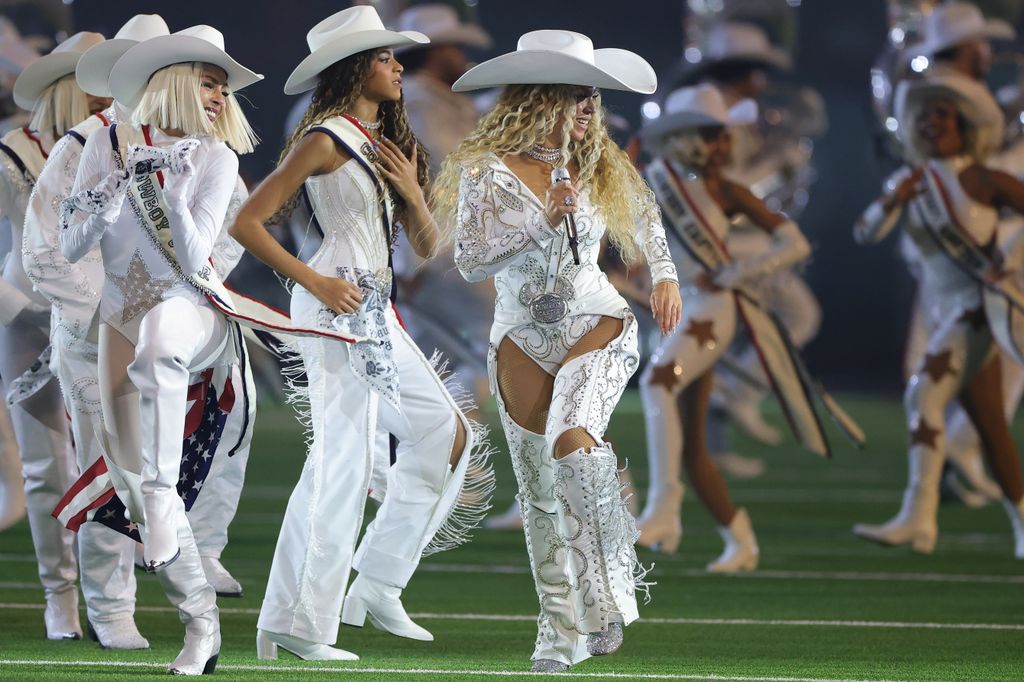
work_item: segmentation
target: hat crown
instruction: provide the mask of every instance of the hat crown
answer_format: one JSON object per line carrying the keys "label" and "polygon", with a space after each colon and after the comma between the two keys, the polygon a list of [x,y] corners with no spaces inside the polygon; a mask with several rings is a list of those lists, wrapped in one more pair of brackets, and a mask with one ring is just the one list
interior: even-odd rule
{"label": "hat crown", "polygon": [[979,8],[972,4],[961,2],[951,2],[936,6],[928,16],[925,23],[925,36],[932,38],[941,38],[980,31],[984,30],[986,23],[984,16]]}
{"label": "hat crown", "polygon": [[165,21],[159,14],[138,14],[129,19],[116,34],[113,38],[132,40],[140,42],[155,37],[169,34],[169,29]]}
{"label": "hat crown", "polygon": [[773,48],[765,32],[759,27],[751,23],[739,22],[727,22],[714,26],[709,32],[707,38],[706,53],[708,57],[717,58],[729,57],[735,55],[767,52]]}
{"label": "hat crown", "polygon": [[397,30],[403,31],[412,30],[420,32],[430,36],[459,28],[462,24],[456,11],[453,7],[445,4],[425,4],[412,7],[402,13],[399,17],[397,24]]}
{"label": "hat crown", "polygon": [[71,36],[54,48],[50,54],[73,53],[83,53],[90,48],[105,41],[104,36],[99,33],[82,31]]}
{"label": "hat crown", "polygon": [[714,119],[724,121],[729,118],[729,110],[721,93],[717,88],[709,84],[702,84],[696,86],[681,88],[674,91],[666,98],[663,115],[686,113],[695,113],[704,115]]}
{"label": "hat crown", "polygon": [[594,64],[594,48],[591,39],[585,35],[576,32],[565,30],[545,29],[528,32],[522,35],[517,43],[517,51],[551,51],[561,53],[591,64]]}
{"label": "hat crown", "polygon": [[218,30],[212,26],[200,24],[183,29],[170,35],[191,37],[200,39],[211,44],[219,50],[225,51],[223,34]]}
{"label": "hat crown", "polygon": [[356,6],[338,12],[316,24],[307,34],[307,43],[312,53],[327,44],[343,38],[344,36],[365,31],[382,31],[386,29],[375,9],[369,6]]}

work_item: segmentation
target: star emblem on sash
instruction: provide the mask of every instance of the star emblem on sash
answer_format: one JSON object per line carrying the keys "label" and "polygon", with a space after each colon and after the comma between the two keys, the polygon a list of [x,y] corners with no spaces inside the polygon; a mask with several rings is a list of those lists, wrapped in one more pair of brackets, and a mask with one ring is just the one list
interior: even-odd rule
{"label": "star emblem on sash", "polygon": [[936,440],[941,431],[931,428],[923,418],[918,416],[916,420],[916,425],[910,435],[911,445],[921,445],[930,448],[935,448],[936,444]]}
{"label": "star emblem on sash", "polygon": [[933,383],[938,383],[946,375],[954,376],[956,373],[952,365],[951,360],[952,352],[947,349],[934,354],[927,354],[922,364],[921,372],[926,373],[931,379]]}
{"label": "star emblem on sash", "polygon": [[674,388],[679,382],[683,371],[681,366],[673,362],[660,366],[654,366],[652,370],[650,384],[651,386],[660,385],[664,387],[667,392],[672,393]]}
{"label": "star emblem on sash", "polygon": [[121,291],[124,300],[121,317],[121,323],[127,323],[140,314],[145,313],[162,300],[163,293],[173,283],[175,278],[154,278],[147,268],[140,252],[137,248],[130,261],[127,272],[123,275],[118,275],[108,271],[107,275],[111,282]]}
{"label": "star emblem on sash", "polygon": [[983,308],[979,307],[973,309],[967,310],[961,315],[958,321],[964,322],[970,326],[975,331],[981,330],[987,322],[987,319]]}
{"label": "star emblem on sash", "polygon": [[698,346],[706,347],[711,350],[717,345],[717,338],[713,330],[714,320],[703,320],[691,319],[684,334],[692,336],[697,342]]}

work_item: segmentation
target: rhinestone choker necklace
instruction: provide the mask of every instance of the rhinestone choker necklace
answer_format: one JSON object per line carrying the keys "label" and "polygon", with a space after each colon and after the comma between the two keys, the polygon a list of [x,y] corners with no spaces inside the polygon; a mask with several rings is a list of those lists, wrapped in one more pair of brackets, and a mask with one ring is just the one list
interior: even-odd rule
{"label": "rhinestone choker necklace", "polygon": [[374,131],[379,130],[382,126],[382,121],[378,120],[379,121],[371,122],[365,121],[357,117],[353,116],[360,125],[365,129],[370,131]]}
{"label": "rhinestone choker necklace", "polygon": [[561,153],[561,149],[557,147],[548,147],[536,143],[533,147],[525,152],[527,156],[536,160],[552,165],[560,159]]}

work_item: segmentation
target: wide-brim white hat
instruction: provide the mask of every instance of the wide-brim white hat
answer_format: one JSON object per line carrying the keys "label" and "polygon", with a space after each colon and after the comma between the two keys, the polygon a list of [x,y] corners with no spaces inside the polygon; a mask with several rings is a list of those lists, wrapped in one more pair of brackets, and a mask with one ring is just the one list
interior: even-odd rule
{"label": "wide-brim white hat", "polygon": [[44,91],[57,80],[75,72],[76,67],[83,54],[89,49],[105,40],[101,34],[90,32],[79,32],[66,39],[50,53],[39,58],[29,64],[18,76],[13,91],[14,99],[18,107],[31,111]]}
{"label": "wide-brim white hat", "polygon": [[594,49],[591,39],[582,34],[565,30],[537,30],[521,35],[516,51],[490,59],[470,69],[452,87],[452,91],[459,92],[515,84],[561,84],[587,86],[649,94],[657,90],[657,77],[651,65],[639,55],[624,49],[610,48]]}
{"label": "wide-brim white hat", "polygon": [[[457,45],[480,48],[490,48],[493,44],[491,36],[479,26],[475,24],[461,22],[455,9],[448,4],[420,4],[406,10],[397,18],[396,29],[400,31],[416,31],[427,36],[432,44],[440,44]],[[404,49],[415,49],[415,45]]]}
{"label": "wide-brim white hat", "polygon": [[140,42],[153,38],[170,34],[169,28],[163,18],[156,14],[139,14],[131,18],[117,33],[113,38],[94,46],[84,53],[79,61],[75,71],[77,83],[87,93],[101,97],[112,97],[108,81],[113,67],[123,54]]}
{"label": "wide-brim white hat", "polygon": [[317,85],[319,74],[328,67],[354,54],[370,49],[430,43],[428,37],[417,31],[392,31],[385,28],[375,9],[368,6],[355,6],[336,13],[318,23],[307,34],[307,43],[311,53],[292,71],[284,87],[284,93],[291,95],[300,93],[313,88]]}
{"label": "wide-brim white hat", "polygon": [[662,114],[644,125],[640,131],[641,137],[650,140],[655,139],[675,131],[711,126],[732,126],[753,124],[758,116],[757,104],[751,99],[742,100],[729,108],[718,88],[708,83],[695,86],[681,88],[671,92],[666,99]]}
{"label": "wide-brim white hat", "polygon": [[726,22],[714,25],[707,34],[704,45],[700,50],[700,60],[683,69],[682,82],[691,83],[697,80],[710,68],[716,65],[732,62],[746,62],[784,71],[792,69],[792,59],[787,52],[771,44],[766,33],[757,25],[744,22]]}
{"label": "wide-brim white hat", "polygon": [[227,84],[233,92],[260,81],[263,77],[238,63],[224,49],[223,35],[215,28],[205,25],[196,25],[169,35],[152,38],[129,48],[116,62],[110,74],[109,83],[113,98],[130,109],[136,107],[144,94],[150,78],[156,71],[174,64],[193,62],[207,63],[222,68],[227,75]]}
{"label": "wide-brim white hat", "polygon": [[905,143],[909,142],[914,123],[913,116],[926,100],[933,97],[942,97],[951,99],[971,126],[977,129],[976,142],[980,147],[975,152],[982,157],[993,151],[1002,139],[1004,123],[1002,112],[994,97],[985,85],[969,77],[959,74],[933,74],[922,78],[902,80],[897,86],[894,96],[893,111],[899,125],[900,137]]}
{"label": "wide-brim white hat", "polygon": [[924,23],[922,41],[909,47],[908,51],[911,56],[920,55],[930,57],[937,53],[975,39],[1012,40],[1016,37],[1016,32],[1010,24],[999,19],[987,19],[976,5],[964,2],[949,2],[935,7]]}

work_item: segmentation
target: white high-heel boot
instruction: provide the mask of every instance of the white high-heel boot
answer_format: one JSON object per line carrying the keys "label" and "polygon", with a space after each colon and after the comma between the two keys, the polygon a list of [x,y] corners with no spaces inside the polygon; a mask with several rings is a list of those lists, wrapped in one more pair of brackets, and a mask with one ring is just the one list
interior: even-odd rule
{"label": "white high-heel boot", "polygon": [[[185,624],[184,647],[168,668],[169,673],[177,675],[192,675],[211,674],[215,669],[221,646],[219,618],[215,592],[206,579],[190,527],[182,514],[177,532],[177,540],[180,550],[175,561],[162,564],[155,572],[170,602],[178,608],[181,621]],[[148,544],[148,534],[143,537]]]}
{"label": "white high-heel boot", "polygon": [[1002,502],[1010,518],[1015,540],[1015,550],[1014,554],[1016,559],[1024,559],[1024,497],[1015,504],[1008,499],[1004,498]]}
{"label": "white high-heel boot", "polygon": [[708,572],[715,573],[731,573],[751,571],[756,570],[759,560],[759,547],[747,511],[742,508],[737,510],[728,527],[719,527],[718,531],[726,545],[722,554],[714,561],[707,565]]}
{"label": "white high-heel boot", "polygon": [[623,641],[623,626],[638,618],[636,598],[638,564],[633,546],[638,536],[634,519],[629,514],[621,497],[616,468],[616,456],[608,444],[592,448],[588,454],[583,448],[557,460],[556,496],[562,508],[564,541],[573,548],[573,555],[580,558],[578,592],[589,597],[580,601],[579,628],[588,633],[587,648],[590,655],[605,655],[617,652]]}
{"label": "white high-heel boot", "polygon": [[153,572],[177,560],[181,552],[178,537],[178,526],[183,523],[187,524],[182,501],[174,489],[151,493],[143,493],[142,497],[145,522],[147,533],[143,548],[145,570]]}
{"label": "white high-heel boot", "polygon": [[278,647],[288,651],[300,659],[310,661],[316,660],[323,661],[354,661],[359,660],[359,656],[351,652],[324,644],[318,643],[279,633],[257,630],[257,655],[260,660],[276,660],[278,656]]}
{"label": "white high-heel boot", "polygon": [[150,645],[147,639],[141,635],[132,616],[128,616],[109,621],[90,621],[88,625],[89,638],[98,643],[101,649],[132,650],[139,650],[148,649]]}
{"label": "white high-heel boot", "polygon": [[908,455],[909,465],[909,479],[898,514],[883,525],[856,524],[853,529],[854,534],[864,539],[888,546],[910,544],[913,551],[923,554],[932,554],[938,535],[937,518],[939,495],[939,486],[944,457],[939,448],[912,447]]}
{"label": "white high-heel boot", "polygon": [[46,595],[46,606],[44,612],[44,621],[47,640],[80,640],[82,636],[78,606],[79,600],[77,588],[73,586],[70,589],[52,593]]}
{"label": "white high-heel boot", "polygon": [[678,480],[654,481],[652,476],[652,485],[651,494],[637,523],[640,534],[637,544],[658,551],[671,554],[676,552],[683,536],[683,527],[681,521],[681,507],[685,491],[683,484]]}
{"label": "white high-heel boot", "polygon": [[368,616],[371,623],[377,628],[395,635],[421,641],[434,641],[430,632],[413,622],[406,612],[400,600],[401,588],[359,574],[350,587],[343,606],[341,620],[344,624],[361,628]]}

